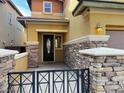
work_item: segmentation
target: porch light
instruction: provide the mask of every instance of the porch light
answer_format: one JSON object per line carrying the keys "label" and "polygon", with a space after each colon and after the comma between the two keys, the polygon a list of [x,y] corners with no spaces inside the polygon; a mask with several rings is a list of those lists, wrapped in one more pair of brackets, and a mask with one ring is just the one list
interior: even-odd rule
{"label": "porch light", "polygon": [[99,33],[103,32],[103,28],[99,23],[96,28],[96,32]]}

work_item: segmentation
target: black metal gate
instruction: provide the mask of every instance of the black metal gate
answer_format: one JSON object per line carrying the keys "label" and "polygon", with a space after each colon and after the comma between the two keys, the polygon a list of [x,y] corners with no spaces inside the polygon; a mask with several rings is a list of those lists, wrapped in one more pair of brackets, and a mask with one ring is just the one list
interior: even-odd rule
{"label": "black metal gate", "polygon": [[22,72],[13,72],[8,74],[8,85],[9,83],[8,89],[8,93],[89,93],[89,82],[90,84],[89,77],[89,69],[78,69],[74,70],[56,70],[42,71],[38,71]]}

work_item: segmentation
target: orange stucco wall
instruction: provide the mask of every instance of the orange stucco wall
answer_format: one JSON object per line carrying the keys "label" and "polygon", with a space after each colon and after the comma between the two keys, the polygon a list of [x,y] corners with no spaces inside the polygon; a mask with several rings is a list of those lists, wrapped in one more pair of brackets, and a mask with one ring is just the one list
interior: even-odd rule
{"label": "orange stucco wall", "polygon": [[41,0],[32,0],[32,5],[31,8],[32,6],[32,11],[42,11]]}
{"label": "orange stucco wall", "polygon": [[[32,0],[32,16],[37,17],[38,17],[53,18],[51,17],[56,18],[64,18],[56,13],[63,13],[63,3],[61,1],[55,0]],[[52,2],[52,14],[44,14],[43,11],[43,1],[48,1]]]}
{"label": "orange stucco wall", "polygon": [[32,11],[36,11],[40,12],[43,11],[43,1],[48,1],[52,2],[53,6],[53,12],[56,13],[62,13],[62,2],[61,2],[57,0],[32,0]]}

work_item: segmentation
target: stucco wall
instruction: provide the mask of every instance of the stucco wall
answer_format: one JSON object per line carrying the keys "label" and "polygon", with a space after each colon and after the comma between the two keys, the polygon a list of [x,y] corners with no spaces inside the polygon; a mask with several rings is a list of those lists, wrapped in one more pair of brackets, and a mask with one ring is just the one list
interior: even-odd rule
{"label": "stucco wall", "polygon": [[[64,25],[54,24],[45,24],[47,25],[43,24],[36,24],[38,23],[34,24],[30,24],[29,22],[27,30],[27,37],[28,41],[38,41],[38,32],[35,30],[39,29],[43,30],[42,29],[52,30],[56,30],[56,31],[55,34],[56,32],[59,33],[59,30],[68,30],[68,26]],[[48,32],[52,32],[54,31],[50,31]],[[58,30],[58,31],[57,32],[57,30]],[[45,32],[45,31],[44,30],[44,32]]]}
{"label": "stucco wall", "polygon": [[[95,11],[92,12],[92,9],[91,11],[89,15],[90,15],[90,34],[99,34],[96,32],[96,28],[97,24],[100,24],[102,26],[103,30],[100,34],[106,34],[106,27],[107,25],[124,26],[124,21],[121,19],[124,19],[124,13],[120,10],[111,10],[107,9],[107,11],[101,12],[100,11],[100,10],[98,11],[93,12]],[[113,12],[108,12],[111,11]],[[104,9],[101,10],[102,11]]]}
{"label": "stucco wall", "polygon": [[65,10],[64,9],[65,13],[65,18],[68,18],[70,20],[69,27],[69,32],[67,33],[65,41],[67,41],[80,37],[84,35],[87,35],[89,31],[89,16],[85,16],[83,17],[82,15],[75,17],[72,15],[72,12],[78,3],[77,0],[66,0],[65,5],[64,4]]}
{"label": "stucco wall", "polygon": [[[32,0],[32,16],[36,17],[49,18],[55,18],[55,19],[59,18],[63,18],[63,9],[62,5],[63,5],[61,1],[55,0]],[[52,13],[51,14],[47,14],[43,13],[43,1],[47,1],[52,2],[52,6],[53,4],[52,9]]]}
{"label": "stucco wall", "polygon": [[[65,18],[68,18],[70,21],[68,34],[67,32],[66,36],[65,41],[67,41],[80,37],[84,35],[90,35],[103,34],[101,35],[106,34],[106,26],[109,25],[119,25],[124,26],[124,21],[121,19],[124,19],[124,15],[123,10],[109,9],[103,9],[97,8],[99,9],[92,8],[92,9],[90,8],[89,12],[85,13],[82,15],[81,15],[74,17],[72,14],[72,13],[74,9],[78,3],[78,1],[76,0],[66,0],[64,5],[65,9]],[[103,28],[103,31],[102,32],[98,32],[97,33],[96,28],[99,23]],[[111,0],[109,1],[124,2],[123,0]]]}
{"label": "stucco wall", "polygon": [[113,0],[111,1],[120,2],[124,2],[124,0]]}
{"label": "stucco wall", "polygon": [[22,57],[15,60],[16,62],[15,67],[15,71],[24,71],[28,69],[28,55],[26,55]]}
{"label": "stucco wall", "polygon": [[[1,4],[0,2],[0,47],[4,47],[3,43],[1,42],[3,42],[7,43],[4,45],[10,45],[11,40],[14,40],[15,45],[23,45],[23,43],[26,39],[26,37],[24,29],[22,25],[21,26],[19,22],[17,22],[16,17],[19,16],[8,3],[4,4]],[[11,22],[10,20],[11,18]]]}

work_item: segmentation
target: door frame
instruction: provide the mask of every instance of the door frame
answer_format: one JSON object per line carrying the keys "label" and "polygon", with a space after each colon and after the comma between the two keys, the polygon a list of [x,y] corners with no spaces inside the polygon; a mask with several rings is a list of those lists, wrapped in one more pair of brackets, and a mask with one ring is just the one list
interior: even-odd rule
{"label": "door frame", "polygon": [[43,40],[44,40],[43,36],[46,35],[53,35],[53,39],[55,39],[55,34],[51,33],[43,33],[42,36],[42,62],[44,63],[55,62],[55,45],[54,48],[54,60],[52,61],[44,61],[43,59],[44,55],[43,52],[44,52],[43,49],[44,51],[43,46]]}

